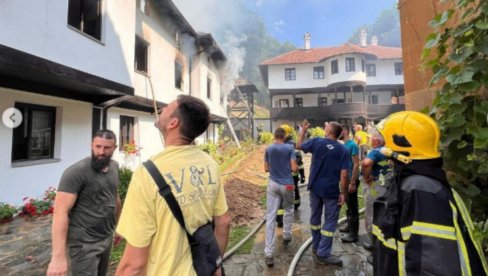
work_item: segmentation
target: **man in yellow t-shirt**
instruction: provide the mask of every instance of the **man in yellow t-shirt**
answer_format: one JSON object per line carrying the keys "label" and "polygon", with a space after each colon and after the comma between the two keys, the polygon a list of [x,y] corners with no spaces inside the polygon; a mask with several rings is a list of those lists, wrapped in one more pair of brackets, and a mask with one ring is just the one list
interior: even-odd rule
{"label": "man in yellow t-shirt", "polygon": [[[164,108],[156,125],[165,138],[166,149],[161,153],[151,158],[166,180],[181,208],[188,232],[192,233],[201,226],[213,219],[215,226],[215,234],[222,256],[227,245],[231,218],[227,211],[227,205],[217,163],[208,155],[192,144],[195,138],[203,133],[208,127],[210,120],[208,107],[199,99],[181,94],[177,99]],[[164,198],[159,194],[157,185],[144,167],[140,166],[133,174],[118,226],[116,231],[127,240],[127,245],[124,253],[115,275],[196,275],[193,265],[191,253],[186,233],[174,217]],[[219,269],[216,274],[220,273]]]}

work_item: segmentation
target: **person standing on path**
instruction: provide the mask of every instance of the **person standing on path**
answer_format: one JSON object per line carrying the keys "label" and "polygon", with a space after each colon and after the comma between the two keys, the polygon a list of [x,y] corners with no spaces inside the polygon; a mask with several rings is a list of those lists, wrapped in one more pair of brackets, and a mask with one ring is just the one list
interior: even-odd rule
{"label": "person standing on path", "polygon": [[264,170],[269,173],[269,177],[267,191],[266,230],[265,255],[265,261],[268,266],[273,266],[274,262],[275,230],[275,222],[277,210],[282,202],[284,210],[283,242],[286,246],[292,239],[291,226],[292,228],[294,209],[294,187],[292,173],[298,171],[295,154],[295,150],[293,146],[284,142],[286,137],[284,128],[277,128],[274,134],[275,142],[266,148],[264,159]]}
{"label": "person standing on path", "polygon": [[[217,163],[207,154],[194,145],[193,141],[208,129],[210,121],[210,112],[203,100],[187,95],[180,95],[160,112],[158,120],[155,124],[164,137],[165,143],[165,150],[150,159],[160,171],[175,197],[183,215],[186,231],[177,221],[165,199],[160,195],[158,186],[144,166],[137,167],[132,177],[124,204],[117,232],[127,240],[126,248],[116,271],[116,275],[196,275],[187,233],[193,234],[200,227],[212,221],[215,227],[214,232],[221,254],[223,255],[227,245],[231,221]],[[217,274],[222,271],[218,269]]]}
{"label": "person standing on path", "polygon": [[[121,203],[117,190],[119,183],[118,166],[117,162],[111,160],[113,152],[116,148],[116,136],[111,130],[99,130],[94,135],[91,146],[92,156],[79,161],[64,171],[56,195],[52,229],[52,257],[47,272],[48,276],[68,275],[68,259],[66,255],[67,248],[71,260],[69,269],[70,275],[106,275],[108,267],[114,229],[120,213]],[[118,237],[115,245],[118,245]]]}
{"label": "person standing on path", "polygon": [[348,194],[346,202],[347,206],[347,225],[346,229],[340,229],[341,232],[347,233],[340,238],[344,242],[356,242],[358,239],[359,222],[358,203],[357,190],[359,186],[360,182],[358,177],[359,175],[359,150],[357,145],[354,141],[350,139],[350,129],[348,125],[343,125],[342,137],[344,142],[344,146],[349,150],[351,160],[351,164],[348,171]]}
{"label": "person standing on path", "polygon": [[[312,153],[312,158],[310,174],[307,189],[310,190],[310,200],[311,212],[310,225],[312,232],[312,248],[315,257],[314,260],[319,264],[335,266],[342,266],[342,262],[340,258],[331,254],[333,237],[335,231],[337,226],[340,207],[345,201],[347,193],[347,184],[348,172],[350,161],[350,154],[346,147],[337,141],[342,131],[341,125],[336,122],[331,122],[327,125],[326,130],[327,135],[325,138],[317,137],[304,142],[306,132],[310,125],[306,119],[302,125],[302,130],[299,136],[297,144],[297,148],[302,150],[306,153]],[[324,217],[324,224],[321,223],[323,210],[325,210]]]}

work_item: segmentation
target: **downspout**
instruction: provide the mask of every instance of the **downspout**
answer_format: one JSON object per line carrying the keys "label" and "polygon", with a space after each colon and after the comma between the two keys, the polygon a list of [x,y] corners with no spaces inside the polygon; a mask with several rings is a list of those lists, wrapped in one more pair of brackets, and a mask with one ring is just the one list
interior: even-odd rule
{"label": "downspout", "polygon": [[115,106],[128,99],[132,97],[128,95],[127,95],[112,99],[105,102],[101,103],[95,106],[102,109],[102,129],[107,129],[107,112],[109,108]]}

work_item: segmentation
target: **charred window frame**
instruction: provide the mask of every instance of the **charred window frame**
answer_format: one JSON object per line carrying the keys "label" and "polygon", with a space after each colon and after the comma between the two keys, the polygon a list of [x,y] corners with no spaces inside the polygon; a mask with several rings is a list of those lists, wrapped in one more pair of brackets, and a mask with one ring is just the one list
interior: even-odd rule
{"label": "charred window frame", "polygon": [[376,64],[366,64],[366,75],[369,77],[375,77],[376,75]]}
{"label": "charred window frame", "polygon": [[355,72],[355,58],[349,57],[345,59],[346,67],[346,72]]}
{"label": "charred window frame", "polygon": [[13,130],[11,160],[13,162],[18,162],[45,159],[52,159],[54,156],[55,130],[56,114],[56,108],[54,107],[37,105],[17,102],[15,106],[22,114],[23,118],[21,124]]}
{"label": "charred window frame", "polygon": [[121,115],[120,118],[120,125],[119,132],[120,130],[119,141],[119,148],[122,152],[124,145],[135,141],[135,134],[134,129],[135,123],[135,119],[134,117]]}
{"label": "charred window frame", "polygon": [[285,68],[285,80],[296,80],[296,72],[295,68]]}
{"label": "charred window frame", "polygon": [[339,71],[338,64],[338,60],[334,60],[332,61],[331,62],[331,74],[337,74]]}
{"label": "charred window frame", "polygon": [[291,107],[289,105],[289,100],[287,99],[280,99],[279,102],[279,107],[282,108],[287,108]]}
{"label": "charred window frame", "polygon": [[102,17],[102,0],[69,0],[68,5],[68,25],[91,37],[95,38],[97,40],[101,41]]}
{"label": "charred window frame", "polygon": [[303,98],[295,98],[295,101],[294,106],[297,107],[303,107]]}
{"label": "charred window frame", "polygon": [[313,67],[313,75],[314,79],[324,79],[324,66],[315,66],[317,67]]}
{"label": "charred window frame", "polygon": [[403,75],[403,66],[402,62],[395,62],[394,65],[395,75]]}
{"label": "charred window frame", "polygon": [[212,79],[209,77],[207,77],[207,98],[210,99],[211,99],[212,85]]}
{"label": "charred window frame", "polygon": [[136,35],[135,44],[135,61],[134,63],[135,69],[138,73],[139,72],[147,74],[148,72],[148,53],[149,43],[140,37]]}
{"label": "charred window frame", "polygon": [[180,90],[182,90],[183,82],[183,67],[182,63],[178,60],[175,60],[174,66],[175,70],[175,87]]}

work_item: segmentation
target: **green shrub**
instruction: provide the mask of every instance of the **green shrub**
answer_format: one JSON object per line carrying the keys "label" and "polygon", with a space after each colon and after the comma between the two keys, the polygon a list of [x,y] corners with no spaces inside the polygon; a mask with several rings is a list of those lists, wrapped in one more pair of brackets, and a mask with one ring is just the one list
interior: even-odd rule
{"label": "green shrub", "polygon": [[270,132],[262,132],[259,138],[259,144],[270,144],[272,143],[274,139],[274,135]]}
{"label": "green shrub", "polygon": [[209,155],[213,155],[217,153],[217,151],[218,145],[213,143],[207,143],[197,146],[203,151],[209,154]]}
{"label": "green shrub", "polygon": [[126,196],[128,187],[133,173],[130,169],[125,167],[121,167],[119,170],[119,180],[120,182],[118,188],[118,192],[122,202],[124,201]]}
{"label": "green shrub", "polygon": [[321,127],[316,127],[308,130],[310,134],[310,138],[321,137],[325,137],[325,132],[323,128]]}
{"label": "green shrub", "polygon": [[16,213],[17,213],[17,208],[15,208],[15,207],[3,202],[0,202],[0,219],[11,217]]}

